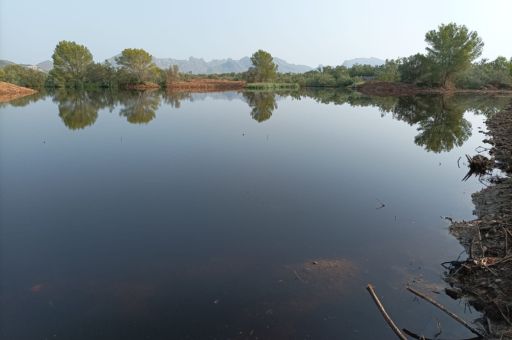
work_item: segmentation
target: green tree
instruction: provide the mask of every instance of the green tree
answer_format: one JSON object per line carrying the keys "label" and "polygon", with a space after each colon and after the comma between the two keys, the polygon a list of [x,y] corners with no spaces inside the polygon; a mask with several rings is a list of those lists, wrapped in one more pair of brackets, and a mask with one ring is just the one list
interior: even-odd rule
{"label": "green tree", "polygon": [[170,84],[174,82],[179,80],[180,76],[179,69],[178,65],[171,65],[165,72],[166,80],[166,84]]}
{"label": "green tree", "polygon": [[252,55],[251,59],[253,66],[249,69],[248,73],[248,77],[249,81],[254,82],[270,82],[276,79],[278,66],[274,63],[273,58],[271,54],[263,50],[259,50]]}
{"label": "green tree", "polygon": [[390,82],[395,82],[400,80],[400,76],[398,68],[398,63],[394,60],[386,60],[385,64],[378,67],[376,71],[376,79],[378,80]]}
{"label": "green tree", "polygon": [[39,88],[43,87],[46,81],[47,76],[44,72],[37,70],[31,69],[20,65],[12,64],[6,66],[0,70],[0,80],[21,86],[33,88]]}
{"label": "green tree", "polygon": [[142,49],[135,49],[129,48],[123,50],[121,56],[117,57],[116,61],[122,68],[124,70],[135,78],[137,82],[141,83],[152,80],[156,76],[158,69],[152,60],[152,57],[149,53]]}
{"label": "green tree", "polygon": [[93,63],[89,65],[86,71],[86,76],[85,78],[87,83],[92,85],[106,88],[115,86],[116,81],[116,71],[110,63],[106,62],[104,63]]}
{"label": "green tree", "polygon": [[472,62],[481,55],[484,44],[476,32],[470,31],[463,25],[460,26],[453,23],[440,25],[437,30],[433,30],[426,33],[425,40],[430,46],[426,48],[428,52],[427,56],[433,63],[439,73],[440,81],[441,85],[446,88],[453,87],[453,79],[456,75],[470,67]]}
{"label": "green tree", "polygon": [[53,68],[50,75],[55,79],[55,82],[66,86],[81,86],[85,80],[86,69],[93,63],[93,58],[88,48],[71,41],[60,41],[57,45],[52,56],[53,62]]}
{"label": "green tree", "polygon": [[508,60],[503,57],[498,57],[493,61],[489,61],[485,59],[477,63],[472,64],[471,67],[457,75],[455,82],[457,87],[474,89],[497,88],[503,89],[512,88],[512,76],[509,71],[510,66]]}

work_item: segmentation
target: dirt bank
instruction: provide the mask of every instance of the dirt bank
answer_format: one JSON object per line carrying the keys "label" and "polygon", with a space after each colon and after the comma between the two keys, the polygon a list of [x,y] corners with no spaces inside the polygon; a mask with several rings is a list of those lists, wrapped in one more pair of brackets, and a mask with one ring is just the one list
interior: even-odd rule
{"label": "dirt bank", "polygon": [[210,79],[195,79],[188,81],[177,81],[167,84],[167,90],[179,92],[179,91],[194,92],[203,92],[222,91],[239,90],[244,88],[247,82],[241,81],[220,80]]}
{"label": "dirt bank", "polygon": [[0,82],[0,103],[9,101],[26,96],[37,93],[38,91],[31,89],[23,87],[18,86],[10,83],[4,82]]}
{"label": "dirt bank", "polygon": [[422,94],[441,94],[464,93],[487,94],[512,94],[512,90],[490,89],[475,90],[459,89],[448,90],[441,88],[424,88],[416,86],[412,84],[377,81],[369,81],[355,87],[357,91],[367,95],[378,96],[408,96]]}
{"label": "dirt bank", "polygon": [[126,89],[133,90],[143,91],[148,90],[152,90],[160,88],[160,87],[158,84],[150,82],[143,82],[145,83],[134,84],[130,84],[126,85]]}
{"label": "dirt bank", "polygon": [[469,259],[462,261],[453,261],[449,263],[445,278],[452,288],[446,292],[454,298],[462,298],[470,303],[476,309],[483,313],[483,318],[478,322],[488,339],[512,339],[512,176],[512,107],[495,115],[487,121],[489,140],[493,147],[490,153],[493,157],[495,167],[504,171],[504,175],[499,178],[491,179],[491,185],[484,189],[472,195],[477,220],[469,221],[455,222],[450,226],[450,231],[460,242],[464,247]]}

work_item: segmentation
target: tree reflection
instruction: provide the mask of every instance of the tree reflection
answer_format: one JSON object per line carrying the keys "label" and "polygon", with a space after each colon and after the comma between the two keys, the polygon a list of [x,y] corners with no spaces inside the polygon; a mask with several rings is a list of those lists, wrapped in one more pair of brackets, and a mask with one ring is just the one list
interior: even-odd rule
{"label": "tree reflection", "polygon": [[399,120],[405,121],[411,125],[417,125],[419,133],[415,138],[415,144],[422,146],[428,151],[438,153],[450,150],[457,146],[462,146],[465,141],[471,136],[471,123],[464,118],[464,112],[467,111],[467,102],[456,97],[432,96],[418,96],[414,97],[400,97],[393,112],[393,117]]}
{"label": "tree reflection", "polygon": [[166,104],[169,104],[171,107],[176,108],[180,108],[181,106],[181,101],[185,100],[192,101],[192,97],[191,93],[187,92],[168,91],[164,93],[163,98]]}
{"label": "tree reflection", "polygon": [[122,103],[125,106],[120,110],[119,115],[126,117],[128,122],[136,124],[146,124],[155,118],[157,110],[160,104],[160,98],[157,92],[151,91],[141,91],[134,93],[131,91],[127,97],[123,98]]}
{"label": "tree reflection", "polygon": [[36,102],[47,97],[48,93],[43,89],[36,93],[7,101],[5,102],[0,102],[0,108],[5,107],[23,107]]}
{"label": "tree reflection", "polygon": [[271,117],[274,110],[277,109],[276,96],[275,92],[256,92],[248,91],[243,93],[243,95],[246,101],[251,108],[251,114],[252,118],[259,122],[262,122],[267,120]]}
{"label": "tree reflection", "polygon": [[98,116],[98,111],[102,105],[90,92],[82,91],[68,91],[62,90],[56,92],[54,96],[54,101],[58,103],[59,115],[64,123],[69,129],[74,130],[82,129],[86,127],[94,124]]}
{"label": "tree reflection", "polygon": [[303,92],[305,96],[311,97],[321,103],[348,104],[352,106],[373,106],[379,108],[383,116],[390,112],[395,119],[407,122],[410,125],[416,125],[419,132],[414,141],[417,145],[422,146],[428,151],[439,153],[449,151],[457,146],[461,146],[471,135],[471,123],[464,118],[464,113],[471,110],[476,114],[482,114],[489,116],[505,108],[510,102],[510,97],[498,97],[467,95],[443,96],[433,95],[394,97],[367,96],[356,92],[321,89],[317,90],[313,89]]}

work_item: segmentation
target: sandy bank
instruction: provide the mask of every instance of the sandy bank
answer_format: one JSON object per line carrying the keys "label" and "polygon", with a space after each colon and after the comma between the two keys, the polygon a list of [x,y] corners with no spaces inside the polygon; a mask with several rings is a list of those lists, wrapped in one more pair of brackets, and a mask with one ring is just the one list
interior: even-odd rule
{"label": "sandy bank", "polygon": [[15,85],[10,83],[4,82],[0,82],[0,102],[6,102],[22,97],[34,94],[38,92],[38,91],[31,89]]}

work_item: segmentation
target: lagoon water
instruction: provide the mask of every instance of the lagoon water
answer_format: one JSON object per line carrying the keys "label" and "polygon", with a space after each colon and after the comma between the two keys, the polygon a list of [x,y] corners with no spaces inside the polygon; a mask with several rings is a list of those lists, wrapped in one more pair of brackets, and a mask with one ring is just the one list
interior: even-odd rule
{"label": "lagoon water", "polygon": [[0,339],[394,339],[365,289],[366,283],[373,283],[391,315],[399,325],[432,338],[442,325],[443,338],[470,338],[472,334],[425,302],[416,300],[404,287],[413,283],[470,321],[480,315],[443,294],[443,262],[455,260],[463,249],[448,231],[449,223],[440,216],[471,220],[473,207],[470,195],[484,186],[475,178],[461,181],[467,171],[464,154],[473,154],[482,143],[485,117],[508,103],[509,98],[461,97],[372,98],[348,92],[313,91],[305,93],[248,93],[174,94],[158,93],[62,92],[23,99],[0,106]]}

